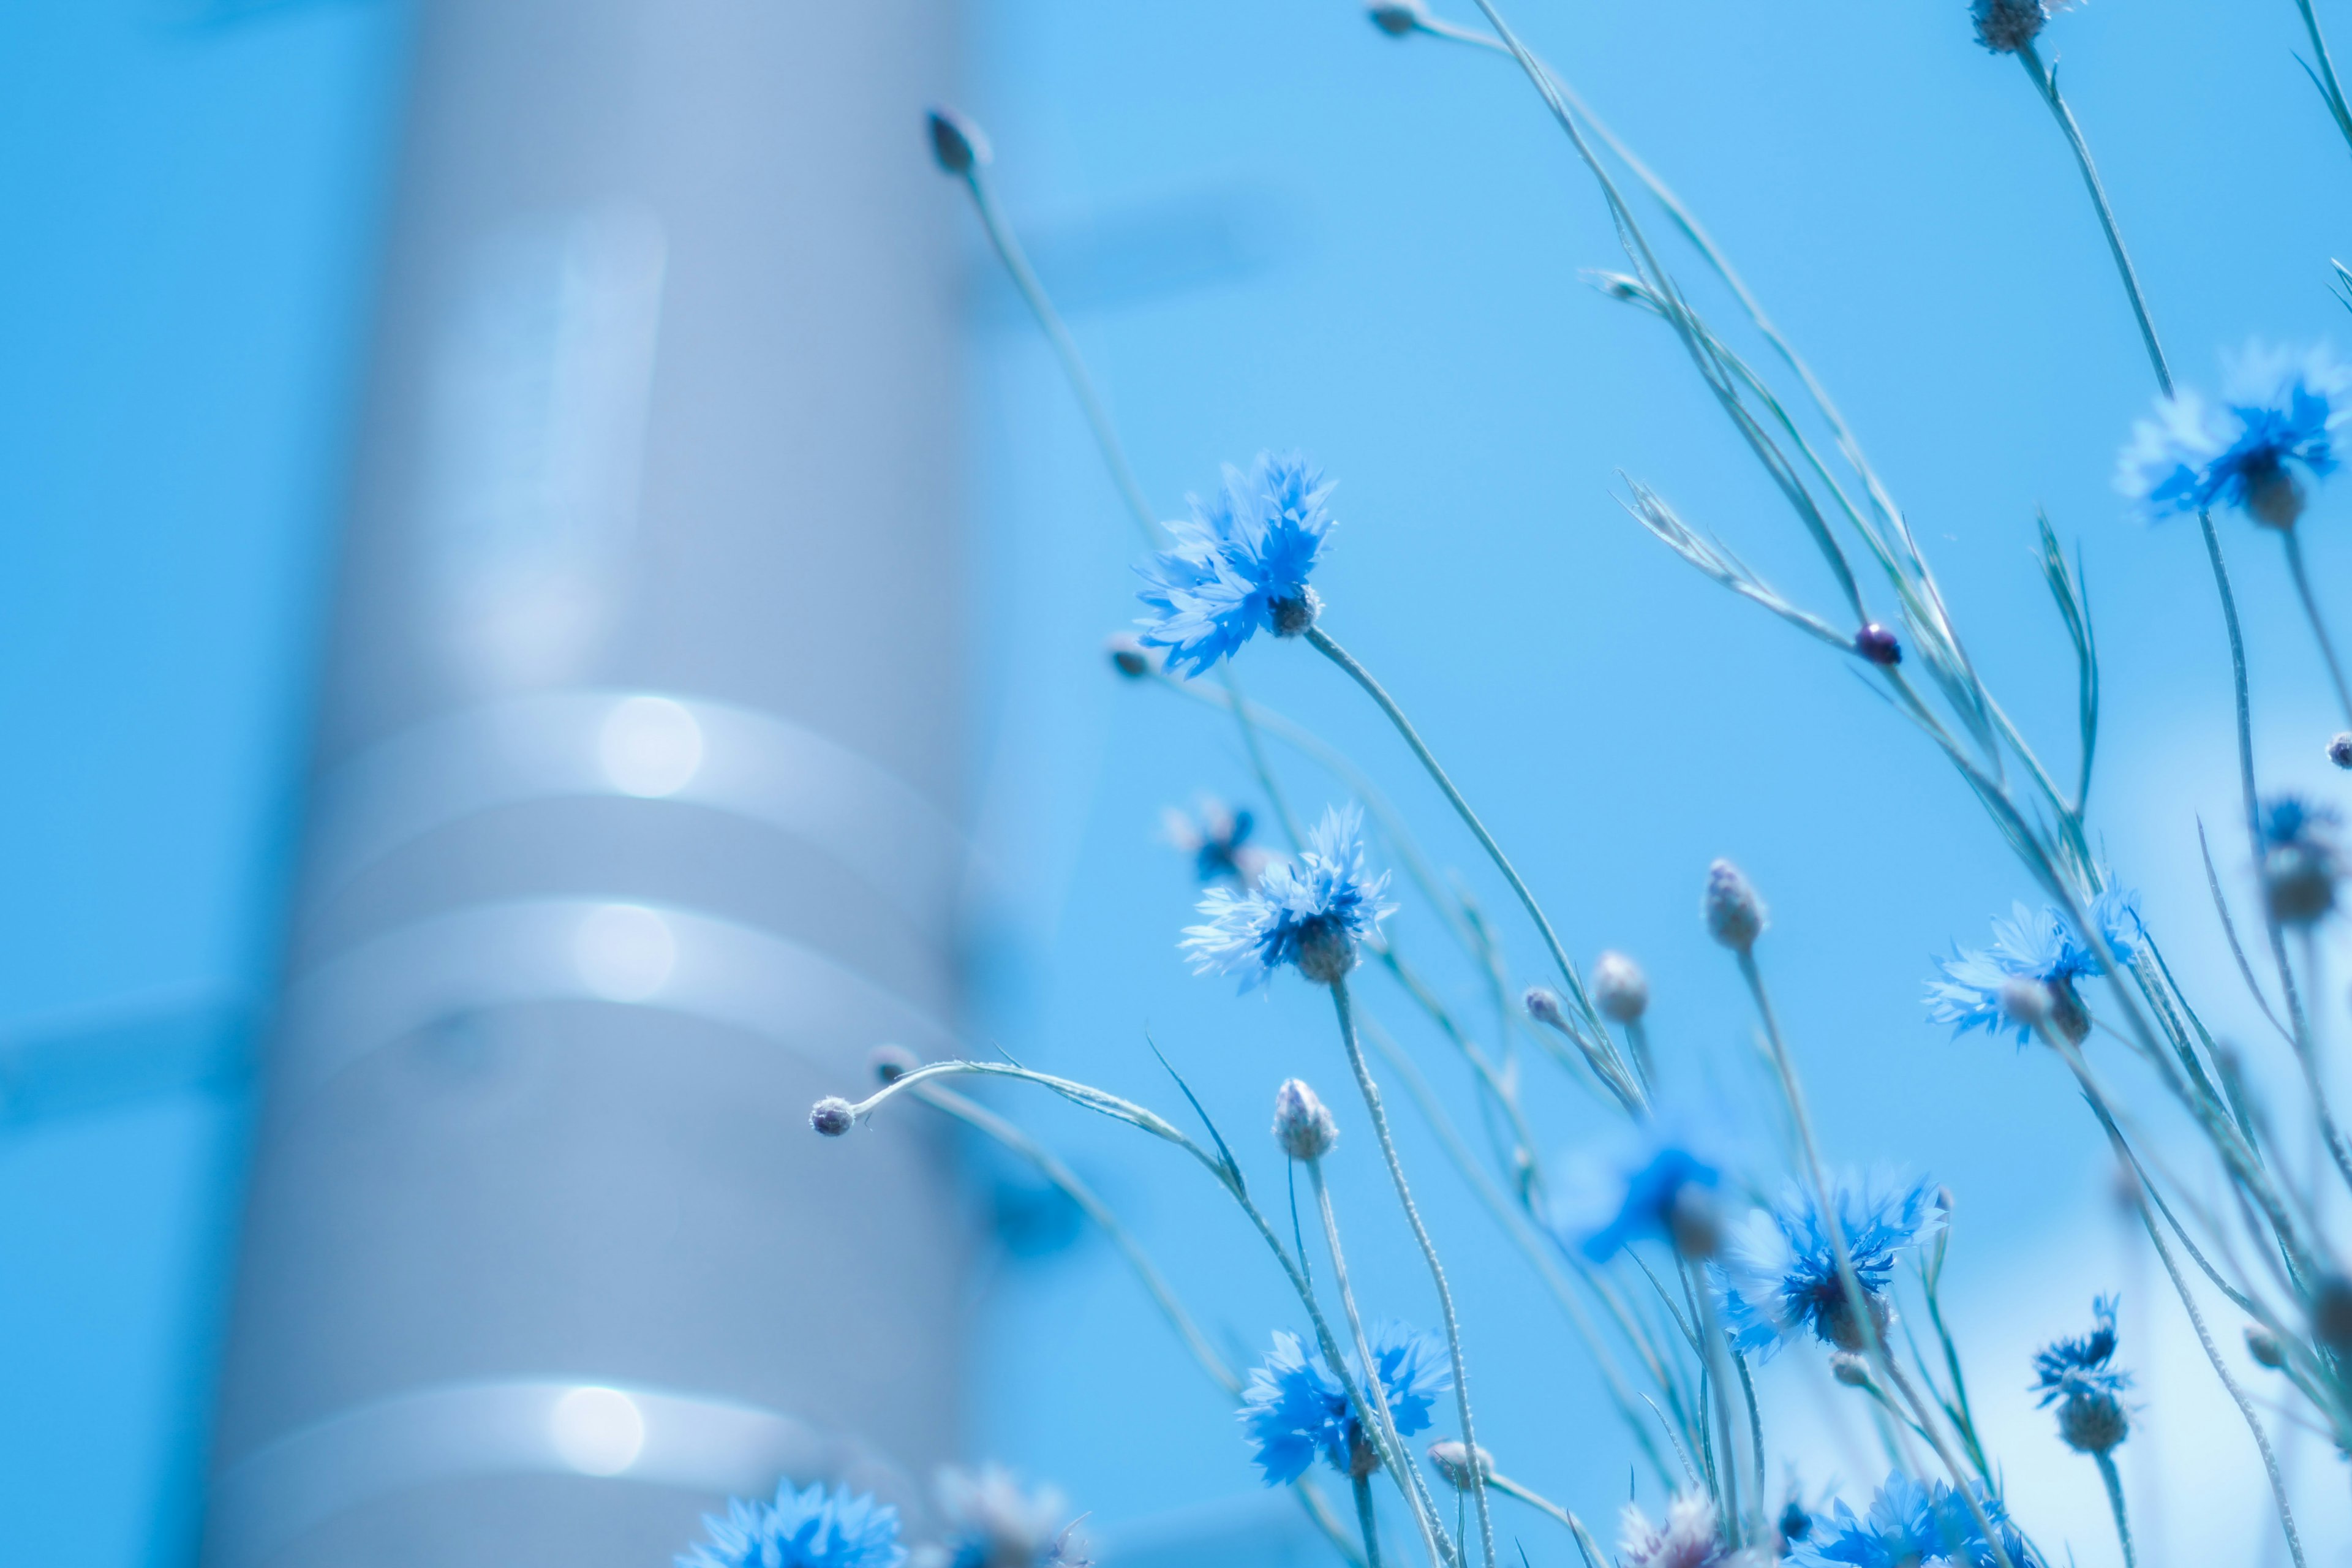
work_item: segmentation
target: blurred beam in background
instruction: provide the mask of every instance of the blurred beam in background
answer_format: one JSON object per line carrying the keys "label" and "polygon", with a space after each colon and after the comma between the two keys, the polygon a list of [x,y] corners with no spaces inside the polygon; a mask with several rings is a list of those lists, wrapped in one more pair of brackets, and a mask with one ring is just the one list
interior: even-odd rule
{"label": "blurred beam in background", "polygon": [[666,1563],[720,1492],[837,1474],[906,1501],[957,1436],[962,1237],[941,1149],[912,1118],[826,1146],[805,1131],[812,1099],[860,1085],[877,1039],[942,1051],[955,1022],[954,911],[961,864],[955,209],[925,158],[919,112],[944,88],[952,46],[946,0],[812,6],[763,0],[428,0],[418,23],[415,83],[320,713],[302,884],[275,1036],[216,1432],[205,1560],[215,1566]]}

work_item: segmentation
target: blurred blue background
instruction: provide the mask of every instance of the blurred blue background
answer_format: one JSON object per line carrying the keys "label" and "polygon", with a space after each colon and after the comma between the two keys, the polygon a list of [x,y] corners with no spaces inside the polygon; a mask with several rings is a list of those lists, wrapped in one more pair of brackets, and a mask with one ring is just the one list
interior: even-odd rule
{"label": "blurred blue background", "polygon": [[[1948,771],[1838,661],[1704,583],[1643,535],[1612,499],[1633,475],[1810,605],[1831,603],[1820,569],[1660,325],[1600,297],[1580,271],[1622,265],[1591,184],[1506,62],[1425,39],[1390,41],[1342,0],[1137,6],[972,0],[966,101],[996,142],[999,185],[1097,369],[1160,511],[1263,447],[1305,447],[1341,481],[1325,623],[1385,678],[1540,890],[1577,957],[1619,946],[1649,966],[1666,1076],[1688,1097],[1739,1102],[1756,1082],[1738,983],[1695,920],[1706,860],[1737,858],[1773,905],[1768,960],[1829,1141],[1844,1158],[1933,1168],[1958,1196],[1954,1268],[2021,1495],[2061,1512],[2084,1562],[2112,1551],[2002,1357],[2074,1322],[2093,1289],[2117,1286],[2151,1351],[2178,1312],[2116,1237],[2099,1149],[2051,1062],[1929,1029],[1917,1003],[1928,958],[2030,889]],[[0,830],[13,885],[0,974],[0,1558],[77,1568],[183,1560],[236,1208],[252,1035],[269,993],[319,627],[398,104],[406,14],[388,0],[209,9],[192,0],[37,0],[0,12],[0,184],[16,222],[1,262],[1,724],[15,744]],[[1979,663],[2023,727],[2071,766],[2073,665],[2027,552],[2037,505],[2084,552],[2109,679],[2095,822],[2177,955],[2211,945],[2191,818],[2230,822],[2235,791],[2219,621],[2195,533],[2126,521],[2108,475],[2151,380],[2071,163],[2020,70],[1974,47],[1960,5],[1522,6],[1528,37],[1696,208],[1843,405],[1936,562]],[[1215,716],[1105,672],[1100,640],[1132,616],[1133,535],[1058,377],[972,234],[971,473],[980,832],[1003,877],[972,952],[979,1028],[1030,1064],[1173,1105],[1146,1034],[1183,1070],[1271,1194],[1282,1172],[1260,1133],[1282,1076],[1323,1085],[1352,1134],[1337,1188],[1376,1313],[1430,1321],[1428,1292],[1370,1156],[1324,1008],[1297,984],[1248,1001],[1186,974],[1172,948],[1195,892],[1157,823],[1201,790],[1261,807]],[[2325,280],[2352,207],[2352,163],[2296,65],[2294,8],[2151,0],[2065,16],[2049,33],[2184,378],[2211,384],[2225,347],[2344,333]],[[1055,1479],[1137,1556],[1228,1529],[1281,1533],[1222,1407],[1098,1243],[1005,1246],[982,1282],[971,1448]],[[1605,1520],[1628,1451],[1584,1359],[1402,1108],[1396,1114],[1466,1308],[1486,1440],[1516,1474]],[[1274,1272],[1193,1172],[1075,1113],[1019,1104],[1132,1221],[1237,1357],[1292,1322]],[[1521,982],[1542,979],[1531,935],[1378,717],[1302,648],[1255,646],[1241,663],[1252,694],[1340,742],[1382,781],[1497,920]],[[2272,777],[2319,785],[2330,709],[2273,550],[2232,532]],[[2159,1400],[2130,1465],[2247,1468],[2242,1434]],[[2256,1529],[2234,1479],[2149,1549],[2160,1563]],[[1601,1110],[1531,1058],[1530,1095],[1563,1150],[1602,1132]],[[1468,1016],[1494,1026],[1424,910],[1397,927]],[[1462,1107],[1464,1078],[1388,987],[1366,994]],[[2328,495],[2305,531],[2323,592],[2346,581],[2342,495]],[[1337,786],[1286,758],[1294,799],[1311,814]],[[1867,1474],[1809,1455],[1807,1485]]]}

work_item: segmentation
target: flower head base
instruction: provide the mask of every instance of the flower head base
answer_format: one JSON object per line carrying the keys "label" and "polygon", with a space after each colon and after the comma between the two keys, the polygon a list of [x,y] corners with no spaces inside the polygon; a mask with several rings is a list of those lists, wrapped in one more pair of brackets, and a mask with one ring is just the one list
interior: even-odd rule
{"label": "flower head base", "polygon": [[2050,19],[2051,12],[2042,0],[1971,0],[1970,14],[1980,44],[1996,53],[2016,53],[2033,41]]}
{"label": "flower head base", "polygon": [[1646,975],[1635,962],[1622,952],[1612,951],[1602,952],[1594,963],[1590,986],[1594,1004],[1602,1016],[1621,1024],[1636,1023],[1645,1013],[1650,994]]}
{"label": "flower head base", "polygon": [[[1810,1189],[1791,1184],[1773,1208],[1758,1212],[1731,1232],[1713,1268],[1715,1287],[1727,1326],[1740,1350],[1769,1356],[1785,1339],[1808,1330],[1832,1348],[1854,1353],[1870,1342],[1843,1286],[1820,1206]],[[1927,1179],[1900,1180],[1880,1173],[1861,1182],[1843,1177],[1833,1184],[1832,1197],[1854,1274],[1873,1319],[1871,1333],[1882,1332],[1890,1312],[1886,1297],[1897,1255],[1937,1234],[1945,1224],[1944,1204],[1937,1188]]]}
{"label": "flower head base", "polygon": [[1620,1568],[1726,1568],[1750,1561],[1747,1553],[1730,1553],[1723,1538],[1715,1504],[1702,1492],[1685,1492],[1671,1499],[1664,1523],[1653,1524],[1638,1507],[1629,1502],[1621,1513]]}
{"label": "flower head base", "polygon": [[1717,859],[1711,864],[1703,898],[1703,914],[1708,932],[1723,946],[1743,954],[1749,952],[1768,922],[1765,907],[1743,874],[1727,859]]}
{"label": "flower head base", "polygon": [[1275,857],[1250,842],[1255,825],[1252,812],[1234,809],[1214,797],[1202,795],[1192,816],[1171,807],[1163,812],[1163,835],[1172,847],[1193,858],[1195,875],[1203,885],[1228,882],[1244,889],[1253,886]]}
{"label": "flower head base", "polygon": [[2154,419],[2141,422],[2119,462],[2116,484],[2153,520],[2174,515],[2194,515],[2218,506],[2235,507],[2264,525],[2284,530],[2294,527],[2308,501],[2306,480],[2317,481],[2336,469],[2337,432],[2352,416],[2352,377],[2325,350],[2315,348],[2300,356],[2252,347],[2232,370],[2229,400],[2217,409],[2190,389],[2159,401]]}
{"label": "flower head base", "polygon": [[1336,1143],[1339,1132],[1333,1115],[1305,1081],[1291,1078],[1278,1088],[1273,1132],[1276,1142],[1290,1159],[1305,1162],[1318,1161],[1327,1155]]}
{"label": "flower head base", "polygon": [[[1789,1568],[1830,1568],[1833,1564],[1858,1568],[1995,1568],[2000,1560],[1978,1523],[1967,1499],[1944,1480],[1923,1483],[1896,1471],[1881,1486],[1866,1515],[1859,1520],[1841,1500],[1832,1512],[1817,1515],[1806,1537],[1796,1542],[1785,1562]],[[2012,1568],[2043,1568],[2043,1561],[2011,1521],[1999,1495],[1981,1481],[1970,1483],[1970,1491],[1997,1535]]]}
{"label": "flower head base", "polygon": [[900,1542],[898,1510],[841,1487],[828,1491],[821,1483],[797,1492],[789,1479],[780,1485],[772,1502],[730,1501],[727,1517],[705,1516],[707,1540],[676,1559],[677,1568],[898,1568],[908,1556]]}
{"label": "flower head base", "polygon": [[1181,947],[1191,955],[1195,973],[1223,973],[1241,975],[1244,991],[1265,984],[1278,968],[1290,963],[1310,981],[1328,985],[1343,978],[1356,965],[1360,945],[1377,937],[1379,923],[1397,907],[1383,900],[1389,876],[1368,877],[1364,864],[1360,810],[1328,808],[1296,864],[1276,863],[1266,869],[1255,888],[1242,893],[1223,887],[1211,888],[1198,908],[1209,923],[1187,928]]}
{"label": "flower head base", "polygon": [[[1351,1409],[1342,1384],[1318,1356],[1307,1357],[1296,1335],[1276,1331],[1268,1359],[1252,1371],[1238,1415],[1267,1485],[1286,1485],[1304,1474],[1318,1455],[1342,1474],[1365,1477],[1380,1467],[1376,1448]],[[1372,1356],[1399,1436],[1411,1436],[1428,1427],[1433,1399],[1453,1385],[1443,1345],[1427,1334],[1393,1323],[1378,1326],[1370,1337]],[[1360,1364],[1351,1356],[1349,1365],[1358,1387],[1370,1398]]]}
{"label": "flower head base", "polygon": [[[1929,983],[1926,998],[1932,1021],[1953,1026],[1955,1037],[1980,1027],[1994,1033],[2014,1028],[2020,1045],[2031,1041],[2037,1022],[2030,994],[2020,994],[2015,983],[2021,981],[2043,987],[2048,1000],[2042,1016],[2074,1044],[2088,1034],[2089,1019],[2073,983],[2104,972],[2092,948],[2063,911],[2050,905],[2036,912],[2019,902],[2009,920],[1994,920],[1991,948],[1955,952],[1950,958],[1937,961],[1943,978]],[[2112,886],[2094,901],[2090,913],[2108,948],[2124,963],[2130,964],[2147,941],[2136,893]]]}
{"label": "flower head base", "polygon": [[992,1465],[976,1472],[950,1467],[941,1470],[936,1488],[941,1514],[948,1527],[948,1541],[943,1548],[928,1548],[917,1557],[915,1568],[1090,1568],[1082,1543],[1076,1542],[1066,1500],[1053,1487],[1026,1488],[1009,1471]]}
{"label": "flower head base", "polygon": [[1175,543],[1138,568],[1147,584],[1139,596],[1154,614],[1141,622],[1143,643],[1169,648],[1168,668],[1186,676],[1204,673],[1262,629],[1284,637],[1298,636],[1312,626],[1320,605],[1307,583],[1334,524],[1325,503],[1333,487],[1302,456],[1261,454],[1246,475],[1228,466],[1222,489],[1209,500],[1192,498],[1192,517],[1170,525]]}
{"label": "flower head base", "polygon": [[1717,1165],[1653,1121],[1635,1153],[1616,1173],[1614,1213],[1606,1222],[1572,1239],[1590,1260],[1602,1263],[1636,1240],[1664,1240],[1684,1258],[1695,1260],[1714,1256],[1723,1238],[1717,1195],[1724,1177]]}
{"label": "flower head base", "polygon": [[2084,1453],[2107,1454],[2128,1435],[2129,1419],[2118,1395],[2130,1384],[2130,1375],[2111,1366],[2117,1345],[2116,1298],[2104,1295],[2094,1301],[2095,1328],[2089,1335],[2053,1342],[2034,1355],[2036,1404],[2042,1409],[2058,1403],[2061,1437],[2071,1447]]}
{"label": "flower head base", "polygon": [[2333,808],[2293,795],[2282,795],[2264,803],[2262,824],[2264,849],[2262,874],[2265,900],[2273,917],[2285,924],[2302,926],[2318,921],[2334,908],[2342,859],[2336,837],[2341,818]]}

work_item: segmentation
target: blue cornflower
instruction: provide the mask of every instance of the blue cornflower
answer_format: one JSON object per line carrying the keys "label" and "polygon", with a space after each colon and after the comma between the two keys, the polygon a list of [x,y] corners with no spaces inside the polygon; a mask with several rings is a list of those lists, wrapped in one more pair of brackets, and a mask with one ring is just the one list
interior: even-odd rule
{"label": "blue cornflower", "polygon": [[[1785,1340],[1806,1329],[1840,1351],[1860,1352],[1866,1339],[1853,1317],[1818,1203],[1810,1189],[1791,1183],[1773,1208],[1759,1211],[1732,1231],[1712,1274],[1724,1321],[1739,1350],[1768,1355]],[[1935,1235],[1946,1223],[1939,1190],[1927,1179],[1905,1180],[1881,1173],[1861,1181],[1842,1177],[1832,1185],[1838,1224],[1876,1327],[1883,1331],[1889,1311],[1885,1298],[1897,1254]]]}
{"label": "blue cornflower", "polygon": [[[1308,1357],[1297,1336],[1277,1331],[1267,1361],[1253,1369],[1238,1415],[1267,1485],[1287,1484],[1305,1473],[1318,1455],[1344,1474],[1367,1476],[1380,1466],[1376,1449],[1351,1410],[1343,1387],[1319,1355]],[[1433,1399],[1453,1386],[1445,1348],[1433,1336],[1402,1324],[1387,1323],[1374,1328],[1369,1342],[1398,1435],[1406,1437],[1429,1427]],[[1359,1388],[1370,1399],[1360,1361],[1350,1354],[1348,1366]]]}
{"label": "blue cornflower", "polygon": [[1618,1164],[1605,1190],[1591,1194],[1584,1205],[1587,1222],[1580,1225],[1563,1215],[1555,1223],[1591,1262],[1602,1263],[1636,1240],[1654,1239],[1669,1243],[1681,1257],[1696,1259],[1712,1256],[1722,1240],[1717,1198],[1724,1172],[1685,1131],[1653,1118],[1629,1156]]}
{"label": "blue cornflower", "polygon": [[1276,969],[1288,963],[1316,984],[1332,984],[1354,968],[1359,945],[1376,937],[1380,922],[1397,907],[1382,900],[1389,877],[1369,878],[1365,866],[1359,809],[1328,808],[1296,863],[1276,863],[1265,868],[1255,887],[1244,891],[1213,886],[1197,908],[1210,923],[1187,928],[1181,947],[1192,955],[1195,973],[1240,973],[1244,991],[1266,983]]}
{"label": "blue cornflower", "polygon": [[[1895,1471],[1879,1489],[1865,1517],[1858,1519],[1842,1500],[1831,1513],[1814,1515],[1813,1529],[1793,1545],[1786,1562],[1788,1568],[1827,1568],[1835,1564],[1858,1568],[1995,1568],[1998,1560],[1966,1500],[1955,1488],[1940,1480],[1926,1483]],[[1998,1493],[1979,1480],[1969,1488],[1997,1533],[2013,1568],[2042,1568],[2042,1559],[2014,1524]]]}
{"label": "blue cornflower", "polygon": [[2158,402],[2155,419],[2141,422],[2119,461],[2116,487],[2137,501],[2150,519],[2198,513],[2218,505],[2234,506],[2269,527],[2292,528],[2307,500],[2303,476],[2318,480],[2336,468],[2336,433],[2352,416],[2352,377],[2321,347],[2301,355],[2256,347],[2242,356],[2231,375],[2230,396],[2218,409],[2187,388]]}
{"label": "blue cornflower", "polygon": [[2336,837],[2342,818],[2333,807],[2288,794],[2263,802],[2261,823],[2263,848],[2262,874],[2266,902],[2273,918],[2290,925],[2306,925],[2323,917],[2335,907],[2336,885],[2343,864]]}
{"label": "blue cornflower", "polygon": [[1333,486],[1300,455],[1261,453],[1246,475],[1228,465],[1222,489],[1208,500],[1192,497],[1192,518],[1170,524],[1175,543],[1137,569],[1148,585],[1139,595],[1154,615],[1141,622],[1143,643],[1169,648],[1168,667],[1182,675],[1202,674],[1263,628],[1284,637],[1304,634],[1319,614],[1319,602],[1308,584],[1334,522],[1325,504]]}
{"label": "blue cornflower", "polygon": [[2128,1434],[2129,1421],[2119,1396],[2130,1384],[2130,1375],[2111,1366],[2118,1343],[2115,1296],[2101,1296],[2094,1301],[2095,1328],[2087,1336],[2054,1341],[2034,1355],[2035,1392],[2040,1408],[2058,1403],[2061,1438],[2081,1452],[2106,1454]]}
{"label": "blue cornflower", "polygon": [[[2048,990],[2050,1019],[2077,1043],[2088,1030],[2088,1016],[2074,989],[2074,981],[2103,973],[2088,943],[2063,912],[2053,905],[2035,911],[2018,902],[2009,921],[1995,919],[1990,949],[1961,951],[1937,962],[1943,977],[1928,984],[1926,999],[1933,1022],[1953,1025],[1956,1037],[1979,1026],[1994,1033],[2014,1027],[2021,1045],[2032,1039],[2031,1023],[2017,1016],[2002,992],[2012,980],[2038,982]],[[2111,951],[2124,963],[2130,963],[2147,940],[2137,893],[2112,886],[2094,901],[2090,912]]]}
{"label": "blue cornflower", "polygon": [[730,1499],[727,1518],[706,1516],[704,1522],[709,1540],[676,1559],[676,1568],[899,1568],[908,1556],[900,1542],[898,1510],[841,1486],[829,1491],[820,1483],[797,1492],[789,1479],[781,1483],[772,1503]]}

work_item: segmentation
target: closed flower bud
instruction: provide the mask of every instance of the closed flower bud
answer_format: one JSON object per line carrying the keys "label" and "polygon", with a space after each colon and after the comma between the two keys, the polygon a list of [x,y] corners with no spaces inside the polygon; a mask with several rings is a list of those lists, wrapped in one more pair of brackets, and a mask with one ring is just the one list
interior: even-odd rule
{"label": "closed flower bud", "polygon": [[1368,17],[1378,29],[1392,37],[1406,37],[1424,25],[1428,15],[1419,0],[1373,0],[1367,7]]}
{"label": "closed flower bud", "polygon": [[2327,757],[2336,766],[2343,769],[2352,769],[2352,731],[2340,732],[2331,740],[2326,749]]}
{"label": "closed flower bud", "polygon": [[2337,1274],[2324,1277],[2315,1287],[2309,1305],[2313,1334],[2324,1347],[2339,1355],[2352,1353],[2352,1281]]}
{"label": "closed flower bud", "polygon": [[2284,1348],[2278,1337],[2261,1325],[2249,1323],[2244,1330],[2244,1338],[2249,1354],[2259,1365],[2274,1370],[2284,1367],[2285,1359]]}
{"label": "closed flower bud", "polygon": [[1844,1385],[1864,1389],[1873,1386],[1872,1376],[1866,1362],[1860,1354],[1843,1352],[1832,1355],[1831,1362],[1832,1374],[1835,1380]]}
{"label": "closed flower bud", "polygon": [[2112,1394],[2102,1391],[2074,1394],[2061,1404],[2058,1414],[2061,1438],[2071,1447],[2086,1454],[2106,1454],[2128,1436],[2129,1418],[2119,1400]]}
{"label": "closed flower bud", "polygon": [[[1456,1490],[1467,1490],[1471,1486],[1470,1449],[1460,1440],[1446,1439],[1433,1443],[1427,1450],[1428,1457],[1443,1479]],[[1482,1447],[1475,1451],[1479,1479],[1487,1479],[1493,1476],[1492,1455]]]}
{"label": "closed flower bud", "polygon": [[1871,623],[1864,626],[1855,636],[1854,644],[1856,650],[1866,661],[1883,668],[1892,668],[1899,665],[1903,659],[1900,640],[1895,633],[1880,624]]}
{"label": "closed flower bud", "polygon": [[878,1081],[886,1086],[920,1067],[920,1061],[911,1050],[898,1045],[887,1044],[875,1047],[869,1056],[869,1065]]}
{"label": "closed flower bud", "polygon": [[1139,679],[1158,668],[1158,661],[1153,653],[1134,634],[1122,632],[1113,635],[1106,640],[1105,651],[1115,671],[1122,677],[1131,679]]}
{"label": "closed flower bud", "polygon": [[1717,859],[1710,866],[1703,899],[1703,913],[1708,932],[1722,945],[1742,954],[1748,953],[1766,925],[1767,913],[1756,892],[1742,873],[1727,860]]}
{"label": "closed flower bud", "polygon": [[1600,955],[1593,967],[1591,990],[1594,1004],[1602,1015],[1622,1025],[1638,1021],[1645,1012],[1650,994],[1645,974],[1633,960],[1612,950]]}
{"label": "closed flower bud", "polygon": [[2326,847],[2306,842],[2276,846],[2266,854],[2263,868],[2263,893],[2271,912],[2277,921],[2289,925],[2306,925],[2317,921],[2335,906],[2336,879],[2335,858]]}
{"label": "closed flower bud", "polygon": [[1568,1027],[1560,999],[1557,994],[1545,987],[1529,987],[1523,996],[1523,1006],[1531,1019],[1552,1028],[1566,1031]]}
{"label": "closed flower bud", "polygon": [[992,159],[986,139],[976,127],[950,108],[939,107],[929,112],[928,124],[934,156],[943,171],[957,176],[968,175],[975,167],[987,164]]}
{"label": "closed flower bud", "polygon": [[846,1133],[854,1123],[853,1109],[850,1102],[838,1097],[828,1097],[818,1100],[810,1112],[810,1123],[814,1130],[824,1136],[837,1137]]}
{"label": "closed flower bud", "polygon": [[1339,1132],[1334,1117],[1307,1084],[1296,1078],[1285,1081],[1277,1091],[1273,1133],[1278,1144],[1291,1159],[1311,1163],[1326,1156],[1336,1143]]}

